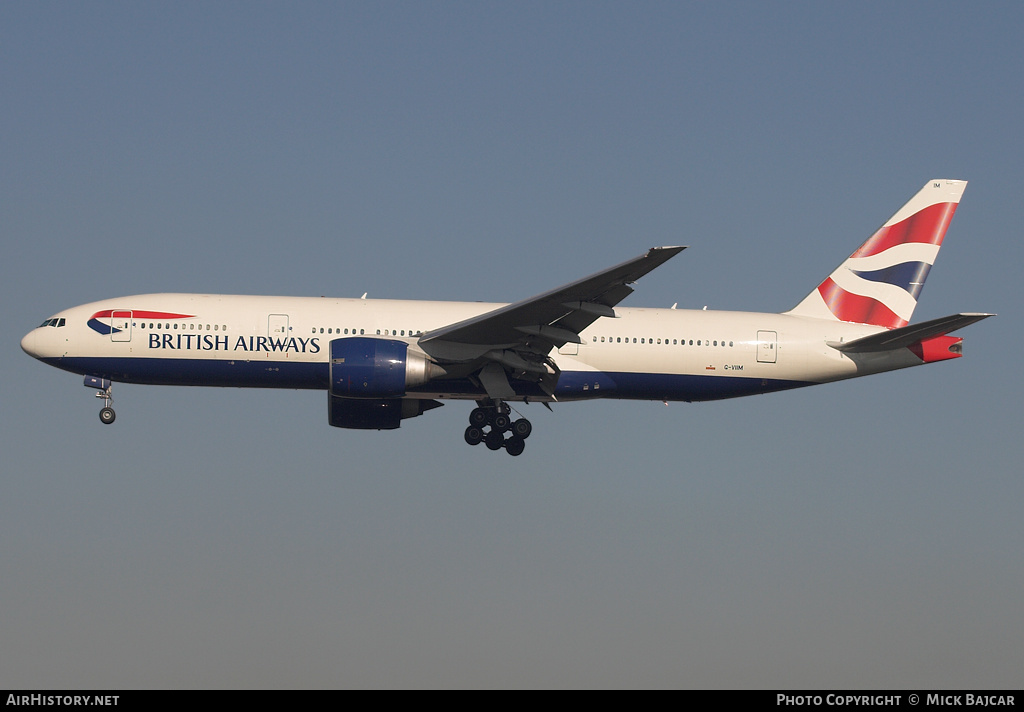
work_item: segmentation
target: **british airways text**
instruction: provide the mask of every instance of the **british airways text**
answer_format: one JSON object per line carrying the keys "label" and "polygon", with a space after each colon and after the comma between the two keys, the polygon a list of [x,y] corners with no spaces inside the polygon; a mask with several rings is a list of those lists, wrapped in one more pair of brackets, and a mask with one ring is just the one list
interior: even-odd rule
{"label": "british airways text", "polygon": [[319,338],[277,338],[261,336],[239,336],[231,348],[229,336],[217,336],[209,334],[167,334],[149,333],[149,349],[160,349],[211,351],[288,352],[316,354],[320,352]]}

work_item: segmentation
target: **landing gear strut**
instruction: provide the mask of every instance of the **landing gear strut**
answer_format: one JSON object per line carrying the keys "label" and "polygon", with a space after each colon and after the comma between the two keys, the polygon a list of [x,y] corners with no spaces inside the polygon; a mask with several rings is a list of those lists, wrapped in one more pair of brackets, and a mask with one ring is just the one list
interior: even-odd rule
{"label": "landing gear strut", "polygon": [[112,424],[115,420],[116,416],[115,412],[111,406],[113,401],[112,394],[112,384],[110,380],[98,377],[86,376],[83,383],[87,387],[100,389],[94,396],[104,400],[104,405],[99,412],[99,417],[102,423],[106,425]]}
{"label": "landing gear strut", "polygon": [[504,447],[507,453],[512,456],[521,455],[525,448],[525,439],[532,433],[532,424],[525,417],[512,421],[510,407],[502,401],[486,402],[478,401],[478,407],[473,410],[469,417],[469,425],[464,436],[468,445],[478,445],[483,441],[490,450],[498,450]]}

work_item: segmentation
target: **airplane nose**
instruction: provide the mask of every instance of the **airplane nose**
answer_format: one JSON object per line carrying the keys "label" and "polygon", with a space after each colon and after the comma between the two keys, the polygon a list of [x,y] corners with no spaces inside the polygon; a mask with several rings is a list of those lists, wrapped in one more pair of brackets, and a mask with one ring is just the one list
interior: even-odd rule
{"label": "airplane nose", "polygon": [[37,345],[38,329],[35,329],[24,336],[21,342],[21,348],[29,355],[35,358],[40,358],[40,353]]}

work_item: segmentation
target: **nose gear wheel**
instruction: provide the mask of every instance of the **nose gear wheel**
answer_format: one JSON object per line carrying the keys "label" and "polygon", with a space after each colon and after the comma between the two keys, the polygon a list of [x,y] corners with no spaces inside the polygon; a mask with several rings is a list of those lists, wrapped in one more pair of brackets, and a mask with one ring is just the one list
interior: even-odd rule
{"label": "nose gear wheel", "polygon": [[95,393],[95,397],[103,399],[104,405],[99,412],[99,417],[102,423],[106,425],[112,424],[115,420],[116,416],[114,409],[111,407],[113,402],[112,393],[112,383],[108,380],[95,377],[86,376],[84,383],[87,387],[97,387],[101,388]]}

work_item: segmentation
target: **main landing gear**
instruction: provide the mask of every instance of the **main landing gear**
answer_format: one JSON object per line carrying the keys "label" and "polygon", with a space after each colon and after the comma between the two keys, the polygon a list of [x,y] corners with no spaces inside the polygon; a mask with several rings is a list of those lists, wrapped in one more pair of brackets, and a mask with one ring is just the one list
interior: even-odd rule
{"label": "main landing gear", "polygon": [[482,403],[472,411],[469,417],[470,424],[465,433],[465,440],[470,445],[476,445],[482,442],[491,450],[498,450],[504,447],[509,455],[518,456],[525,450],[525,439],[532,433],[532,425],[529,420],[522,418],[512,421],[511,410],[507,404],[498,401],[493,403]]}
{"label": "main landing gear", "polygon": [[86,376],[83,383],[87,387],[100,389],[94,396],[104,400],[104,405],[99,412],[99,417],[102,423],[106,425],[112,424],[115,420],[116,416],[115,412],[111,406],[113,401],[112,396],[112,384],[110,380],[98,377]]}

